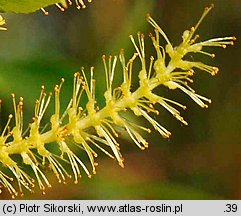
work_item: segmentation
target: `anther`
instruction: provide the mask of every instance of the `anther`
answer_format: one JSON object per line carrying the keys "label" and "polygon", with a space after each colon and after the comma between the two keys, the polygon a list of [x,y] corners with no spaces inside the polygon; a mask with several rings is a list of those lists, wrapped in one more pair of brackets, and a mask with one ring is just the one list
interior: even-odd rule
{"label": "anther", "polygon": [[120,161],[119,164],[123,169],[124,167],[123,161]]}
{"label": "anther", "polygon": [[60,4],[56,3],[55,5],[63,12],[65,11],[65,10]]}
{"label": "anther", "polygon": [[146,19],[149,20],[151,16],[150,16],[149,12],[146,16]]}
{"label": "anther", "polygon": [[67,0],[69,5],[72,5],[72,1],[71,0]]}
{"label": "anther", "polygon": [[155,38],[154,37],[152,33],[149,33],[149,37],[151,38]]}
{"label": "anther", "polygon": [[43,8],[41,8],[42,11],[46,16],[50,13],[47,11]]}

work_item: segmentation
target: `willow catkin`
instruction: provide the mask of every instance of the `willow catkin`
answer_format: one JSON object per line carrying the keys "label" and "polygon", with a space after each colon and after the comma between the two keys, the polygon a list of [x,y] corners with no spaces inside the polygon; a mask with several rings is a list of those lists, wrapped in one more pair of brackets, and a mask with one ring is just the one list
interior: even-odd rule
{"label": "willow catkin", "polygon": [[[46,187],[52,187],[45,174],[47,170],[42,168],[47,165],[53,172],[60,183],[66,183],[66,179],[72,177],[76,184],[84,171],[90,178],[96,171],[98,152],[102,152],[111,158],[116,160],[120,166],[124,168],[124,160],[120,150],[118,139],[121,131],[125,131],[137,146],[143,150],[148,147],[148,143],[140,131],[151,133],[151,129],[140,125],[123,116],[123,112],[131,112],[137,116],[142,116],[154,130],[158,131],[164,138],[169,138],[172,134],[152,117],[159,114],[156,104],[160,105],[168,111],[179,121],[185,125],[189,124],[181,117],[180,109],[186,109],[186,106],[172,99],[165,98],[154,91],[158,86],[164,86],[171,90],[178,89],[183,92],[202,108],[207,108],[211,100],[195,92],[190,86],[193,82],[192,77],[196,68],[213,75],[217,74],[219,68],[196,61],[190,61],[185,58],[188,54],[200,53],[214,58],[215,54],[204,51],[206,47],[220,47],[224,48],[228,45],[233,45],[234,37],[221,37],[199,42],[196,32],[201,22],[214,5],[206,8],[197,24],[189,30],[185,30],[182,36],[182,41],[179,45],[174,47],[164,32],[151,16],[147,14],[147,20],[154,28],[154,34],[149,35],[156,52],[155,56],[146,56],[144,37],[142,33],[137,33],[137,38],[131,35],[130,40],[134,46],[135,52],[130,59],[126,60],[123,49],[118,56],[102,57],[106,79],[105,106],[100,109],[95,96],[95,88],[94,67],[89,68],[90,80],[86,76],[85,68],[74,74],[73,93],[66,110],[62,113],[60,112],[61,100],[60,93],[65,79],[61,80],[60,84],[55,86],[54,93],[46,94],[44,86],[42,86],[40,95],[36,102],[33,119],[30,125],[28,134],[23,137],[23,107],[24,101],[22,97],[17,100],[12,93],[14,114],[10,114],[7,122],[0,136],[0,163],[11,172],[12,176],[0,170],[0,184],[11,194],[13,198],[19,194],[23,195],[24,189],[31,191],[36,184],[45,194]],[[43,132],[41,121],[53,97],[54,97],[55,109],[49,120],[51,126],[49,130]],[[86,154],[90,160],[91,169],[82,161],[73,149],[73,145],[80,147],[81,154]],[[113,82],[116,75],[122,73],[123,81],[119,86],[114,86]],[[139,77],[139,86],[136,90],[132,88],[132,76]],[[46,146],[53,142],[60,153],[57,155]],[[138,59],[141,63],[141,71],[134,71],[133,66]],[[88,100],[85,107],[81,107],[80,103],[84,93]],[[30,167],[35,178],[30,177],[24,170],[26,166]],[[21,156],[22,162],[16,161],[11,156],[16,154]],[[67,172],[65,161],[69,163],[72,173]],[[160,37],[164,38],[166,44],[160,45]],[[117,62],[121,64],[121,71],[117,71]],[[14,127],[9,127],[10,121],[14,121]],[[18,190],[13,185],[15,180],[18,184]],[[5,24],[4,20],[1,17],[0,24]]]}

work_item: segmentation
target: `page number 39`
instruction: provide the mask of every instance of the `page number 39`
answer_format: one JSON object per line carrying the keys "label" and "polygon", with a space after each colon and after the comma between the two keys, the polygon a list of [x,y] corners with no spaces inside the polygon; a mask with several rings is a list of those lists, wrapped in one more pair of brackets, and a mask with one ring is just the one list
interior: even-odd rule
{"label": "page number 39", "polygon": [[226,210],[225,208],[224,212],[237,212],[238,208],[237,204],[226,204]]}

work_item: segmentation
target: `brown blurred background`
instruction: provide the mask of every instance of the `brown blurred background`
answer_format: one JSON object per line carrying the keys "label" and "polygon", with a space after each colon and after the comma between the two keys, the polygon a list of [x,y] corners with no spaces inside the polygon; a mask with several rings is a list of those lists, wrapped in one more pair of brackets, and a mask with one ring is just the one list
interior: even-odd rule
{"label": "brown blurred background", "polygon": [[[212,1],[202,0],[95,0],[84,10],[78,11],[73,7],[63,13],[54,7],[49,7],[50,16],[45,16],[40,12],[27,15],[5,14],[8,30],[0,34],[0,96],[4,101],[1,115],[2,125],[6,121],[6,117],[12,110],[10,92],[16,92],[18,96],[23,96],[25,103],[25,118],[26,122],[30,121],[33,111],[34,99],[38,97],[41,84],[45,84],[48,90],[52,90],[54,85],[59,83],[61,76],[66,79],[62,95],[63,108],[71,96],[72,80],[72,74],[82,66],[95,66],[99,104],[103,104],[103,99],[101,95],[104,90],[103,79],[102,54],[118,55],[120,49],[124,47],[127,56],[131,57],[134,50],[128,36],[139,31],[144,32],[148,41],[148,33],[154,31],[145,20],[145,16],[148,12],[161,26],[174,44],[178,44],[181,40],[182,32],[195,24],[201,15],[205,6],[215,2],[215,7],[202,24],[198,32],[203,40],[214,37],[235,35],[237,39],[235,46],[224,49],[211,49],[217,54],[215,59],[203,58],[199,59],[211,64],[216,65],[220,68],[220,72],[216,77],[212,77],[204,72],[196,72],[194,88],[201,94],[211,98],[213,102],[208,109],[203,110],[186,96],[175,91],[164,90],[161,94],[187,104],[188,110],[182,114],[189,123],[189,127],[183,126],[162,109],[159,122],[171,131],[173,135],[170,140],[164,140],[159,134],[154,133],[148,137],[150,145],[149,150],[141,151],[128,140],[119,140],[123,147],[122,152],[125,158],[125,169],[120,168],[117,163],[103,155],[98,158],[99,166],[96,174],[91,180],[84,176],[77,186],[70,182],[65,186],[58,184],[54,177],[50,176],[53,187],[44,197],[40,193],[30,194],[26,193],[23,199],[241,199],[241,67],[240,54],[241,4],[240,0],[216,0]],[[151,43],[147,41],[146,45],[148,52],[152,51]],[[3,193],[0,198],[4,199],[9,198],[7,194]],[[117,81],[122,78],[117,75]]]}

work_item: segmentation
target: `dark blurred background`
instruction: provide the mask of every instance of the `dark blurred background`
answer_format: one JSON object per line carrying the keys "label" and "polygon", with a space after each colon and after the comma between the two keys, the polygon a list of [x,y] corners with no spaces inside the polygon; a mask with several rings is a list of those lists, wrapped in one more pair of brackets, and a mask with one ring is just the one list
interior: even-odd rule
{"label": "dark blurred background", "polygon": [[[199,59],[211,64],[216,65],[220,68],[220,72],[215,78],[206,73],[197,71],[193,87],[201,94],[211,98],[213,102],[208,109],[201,109],[185,95],[175,92],[164,90],[160,94],[184,103],[188,106],[188,111],[181,113],[189,123],[187,127],[180,124],[166,111],[162,109],[159,122],[171,131],[173,135],[170,139],[164,140],[159,134],[154,133],[148,137],[150,146],[147,150],[141,151],[128,140],[120,140],[123,147],[122,152],[125,158],[125,169],[120,168],[116,162],[103,155],[98,158],[99,165],[96,174],[91,180],[84,176],[77,186],[70,182],[66,185],[59,185],[52,175],[50,177],[53,188],[43,196],[39,193],[31,194],[26,193],[23,199],[241,199],[241,67],[240,54],[241,4],[240,0],[194,0],[95,0],[84,10],[78,11],[72,6],[64,13],[53,7],[47,8],[50,16],[46,16],[40,11],[29,15],[17,14],[3,14],[7,22],[8,31],[0,33],[0,96],[3,101],[1,116],[2,125],[6,123],[6,118],[13,110],[10,96],[12,92],[24,97],[25,106],[24,110],[26,123],[31,120],[35,99],[39,97],[40,85],[45,84],[47,91],[52,91],[54,85],[59,83],[62,76],[66,80],[61,97],[63,109],[71,96],[73,73],[79,70],[84,65],[87,71],[89,66],[95,66],[98,97],[99,103],[103,104],[102,92],[104,91],[103,79],[102,54],[111,55],[118,55],[121,48],[125,48],[127,57],[131,57],[134,50],[128,36],[139,31],[145,32],[146,38],[146,48],[149,52],[153,50],[147,34],[153,30],[144,17],[149,12],[164,30],[174,44],[178,44],[181,40],[182,32],[195,24],[201,15],[204,7],[214,2],[215,7],[202,24],[198,32],[202,40],[214,37],[235,35],[238,39],[233,47],[212,49],[217,55],[215,59],[203,58]],[[0,198],[9,198],[7,194],[2,194]],[[121,74],[116,76],[117,80],[121,78]]]}

